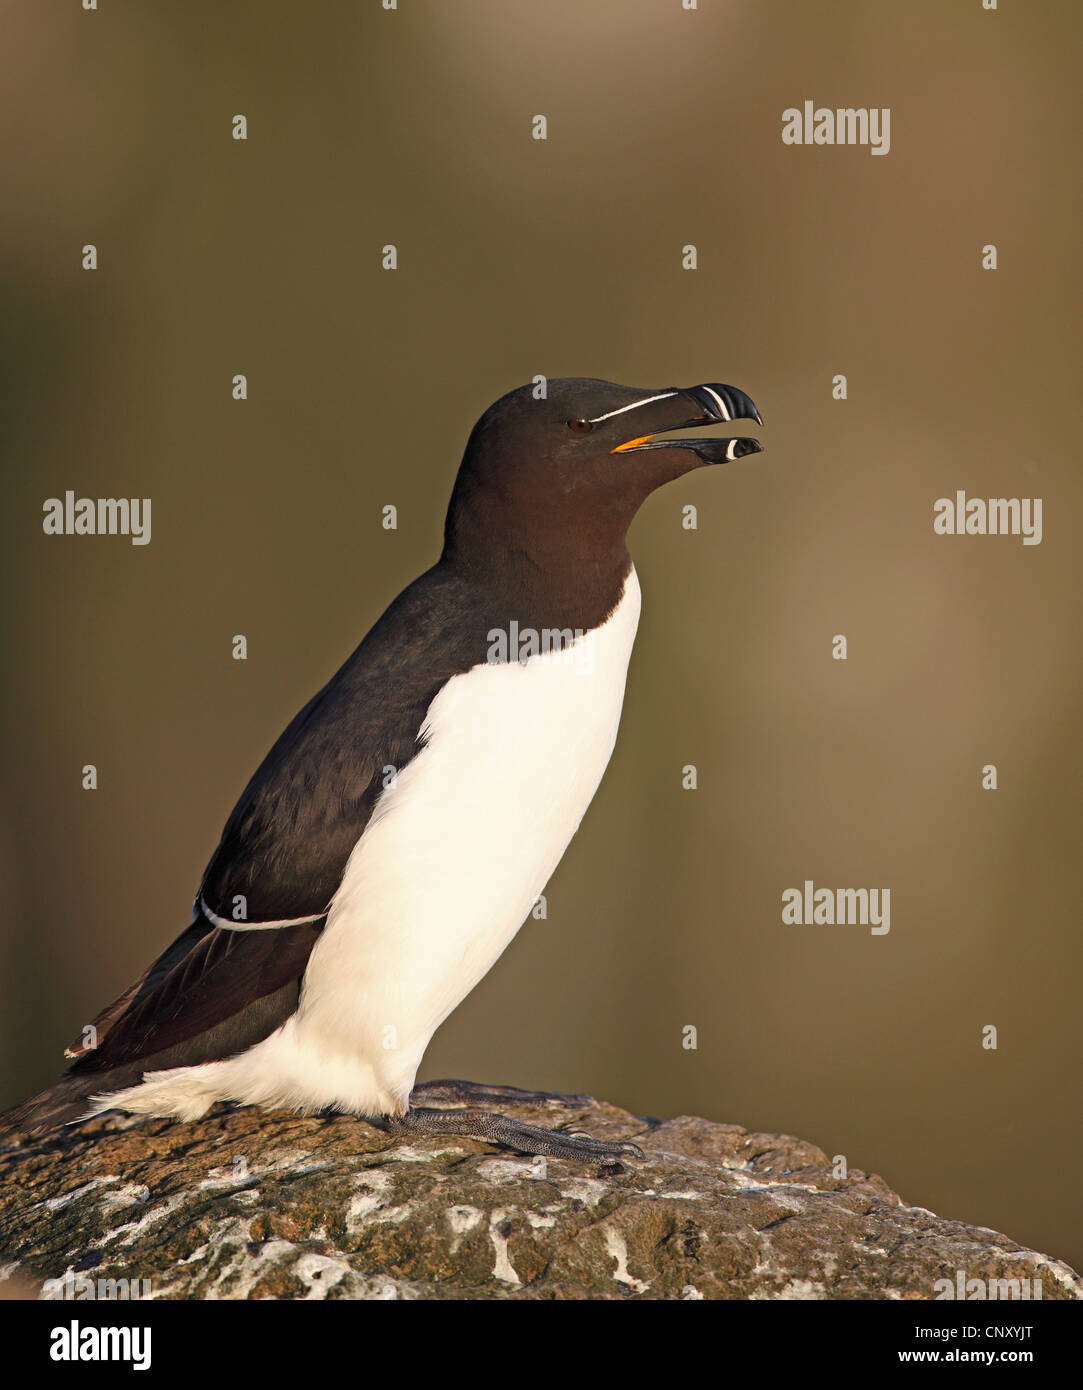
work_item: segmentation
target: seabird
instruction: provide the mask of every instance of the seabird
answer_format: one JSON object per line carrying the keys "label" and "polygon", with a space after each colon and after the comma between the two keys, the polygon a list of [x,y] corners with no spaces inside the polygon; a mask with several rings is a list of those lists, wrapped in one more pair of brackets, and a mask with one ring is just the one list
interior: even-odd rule
{"label": "seabird", "polygon": [[496,1111],[439,1107],[417,1101],[521,1103],[545,1094],[459,1082],[414,1083],[433,1032],[492,966],[529,915],[593,798],[614,747],[640,605],[639,587],[625,532],[643,501],[657,488],[699,466],[725,463],[763,448],[756,438],[673,437],[672,431],[761,417],[744,392],[718,383],[644,391],[595,379],[563,379],[511,391],[487,410],[471,433],[451,496],[441,557],[395,599],[342,667],[292,720],[243,789],[194,899],[194,920],[66,1053],[73,1061],[57,1085],[0,1116],[2,1123],[35,1133],[109,1109],[195,1120],[218,1101],[362,1116],[394,1133],[467,1134],[528,1154],[608,1161],[638,1150],[573,1132],[526,1125]]}

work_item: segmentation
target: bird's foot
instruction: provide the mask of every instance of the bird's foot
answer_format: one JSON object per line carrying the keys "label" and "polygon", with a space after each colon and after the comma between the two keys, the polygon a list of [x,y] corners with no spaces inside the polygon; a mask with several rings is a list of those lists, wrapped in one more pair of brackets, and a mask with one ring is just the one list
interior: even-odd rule
{"label": "bird's foot", "polygon": [[404,1117],[384,1117],[383,1123],[391,1134],[455,1135],[480,1139],[511,1149],[522,1154],[603,1163],[619,1162],[628,1157],[641,1158],[645,1156],[639,1146],[629,1141],[605,1141],[596,1139],[580,1131],[551,1130],[527,1124],[494,1112],[411,1107]]}
{"label": "bird's foot", "polygon": [[411,1095],[411,1104],[424,1104],[446,1105],[460,1103],[471,1105],[493,1104],[529,1107],[558,1106],[566,1108],[583,1108],[591,1104],[592,1097],[582,1094],[565,1094],[531,1090],[510,1086],[491,1085],[458,1079],[443,1079],[420,1083],[415,1086]]}

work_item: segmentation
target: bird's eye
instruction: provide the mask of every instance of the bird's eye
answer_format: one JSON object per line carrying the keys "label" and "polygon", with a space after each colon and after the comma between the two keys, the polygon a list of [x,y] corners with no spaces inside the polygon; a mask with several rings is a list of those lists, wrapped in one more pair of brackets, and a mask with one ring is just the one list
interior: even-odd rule
{"label": "bird's eye", "polygon": [[593,423],[588,420],[580,418],[581,419],[571,419],[566,422],[569,429],[578,434],[585,434],[589,432],[593,429]]}

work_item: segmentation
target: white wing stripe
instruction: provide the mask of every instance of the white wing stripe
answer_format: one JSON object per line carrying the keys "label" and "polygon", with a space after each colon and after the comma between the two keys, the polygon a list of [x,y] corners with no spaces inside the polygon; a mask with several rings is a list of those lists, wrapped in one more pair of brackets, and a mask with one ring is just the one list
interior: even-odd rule
{"label": "white wing stripe", "polygon": [[311,923],[319,920],[327,914],[323,913],[303,917],[262,922],[235,921],[223,918],[213,912],[201,896],[200,907],[204,915],[215,927],[238,931],[276,929]]}

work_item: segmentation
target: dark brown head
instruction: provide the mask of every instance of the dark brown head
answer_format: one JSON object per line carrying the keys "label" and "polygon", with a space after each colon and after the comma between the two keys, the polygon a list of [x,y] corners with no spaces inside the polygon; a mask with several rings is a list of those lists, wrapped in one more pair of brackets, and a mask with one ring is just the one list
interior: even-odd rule
{"label": "dark brown head", "polygon": [[486,411],[471,433],[451,498],[445,533],[445,560],[488,568],[494,558],[524,561],[548,573],[597,560],[624,549],[624,536],[641,503],[657,488],[695,468],[723,463],[763,449],[756,438],[673,438],[671,432],[748,419],[763,423],[750,397],[733,387],[712,382],[687,388],[633,388],[595,379],[552,379],[539,400],[536,387],[524,386],[504,396]]}

